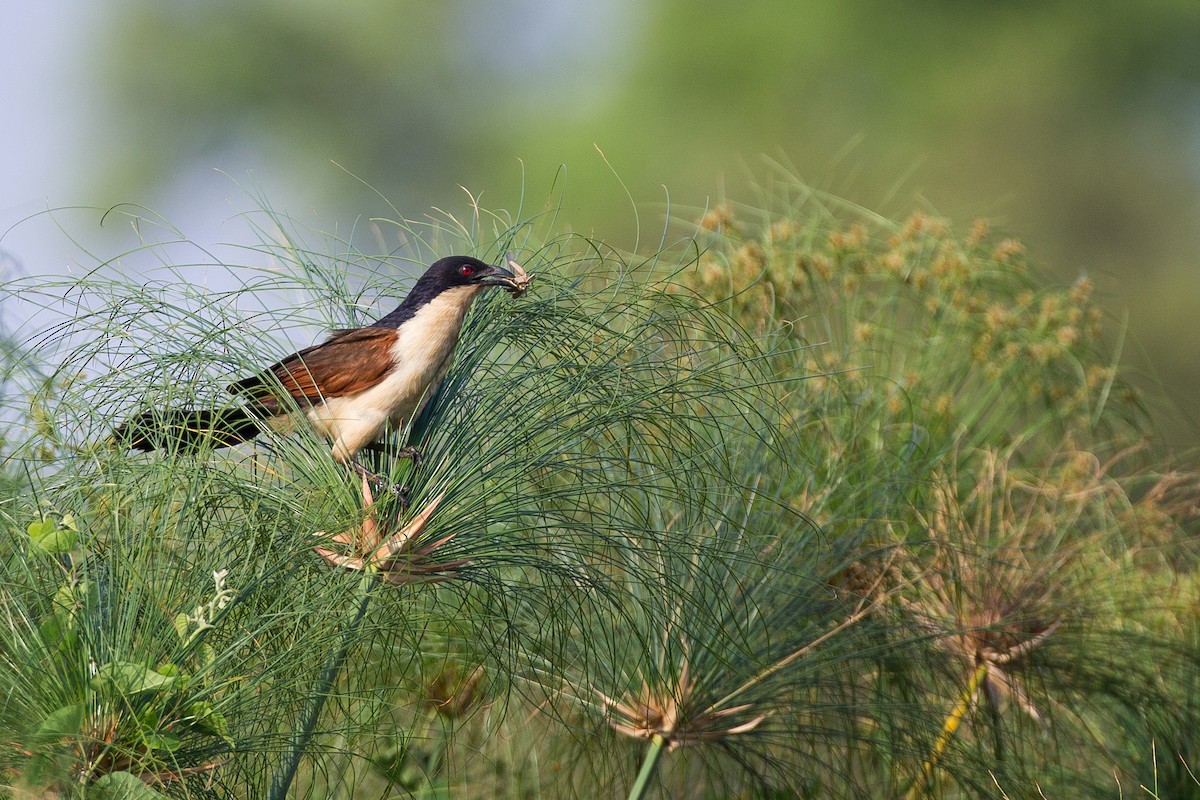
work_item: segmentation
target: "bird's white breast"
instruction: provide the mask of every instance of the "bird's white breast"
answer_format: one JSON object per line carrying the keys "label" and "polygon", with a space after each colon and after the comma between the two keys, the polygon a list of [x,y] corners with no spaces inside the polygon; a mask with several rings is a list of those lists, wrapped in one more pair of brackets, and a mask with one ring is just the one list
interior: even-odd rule
{"label": "bird's white breast", "polygon": [[389,356],[395,366],[381,382],[372,387],[352,395],[329,399],[322,405],[308,410],[308,417],[317,428],[333,441],[334,458],[349,460],[363,446],[379,437],[389,422],[394,426],[403,425],[432,394],[448,370],[463,321],[472,301],[483,287],[463,286],[445,290],[421,308],[397,329],[397,337]]}

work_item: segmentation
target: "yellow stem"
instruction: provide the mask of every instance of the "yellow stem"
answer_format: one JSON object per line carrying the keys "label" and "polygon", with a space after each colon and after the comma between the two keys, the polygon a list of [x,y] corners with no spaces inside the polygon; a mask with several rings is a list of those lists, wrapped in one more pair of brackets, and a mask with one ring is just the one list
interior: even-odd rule
{"label": "yellow stem", "polygon": [[937,761],[949,744],[987,675],[989,666],[987,661],[980,661],[959,701],[947,717],[940,734],[928,758],[923,765],[921,773],[905,795],[905,800],[917,800],[931,777]]}

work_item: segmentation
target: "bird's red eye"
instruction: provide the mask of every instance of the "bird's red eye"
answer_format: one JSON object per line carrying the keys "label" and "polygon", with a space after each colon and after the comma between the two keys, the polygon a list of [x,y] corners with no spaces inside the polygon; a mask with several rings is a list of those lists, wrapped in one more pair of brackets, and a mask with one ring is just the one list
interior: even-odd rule
{"label": "bird's red eye", "polygon": [[471,276],[474,271],[473,267],[467,264],[464,264],[459,267],[458,271],[463,277],[467,277]]}

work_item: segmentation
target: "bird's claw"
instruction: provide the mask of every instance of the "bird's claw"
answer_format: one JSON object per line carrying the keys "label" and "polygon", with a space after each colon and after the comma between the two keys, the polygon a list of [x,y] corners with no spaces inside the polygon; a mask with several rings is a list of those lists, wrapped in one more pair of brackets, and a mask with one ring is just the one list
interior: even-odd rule
{"label": "bird's claw", "polygon": [[410,506],[409,498],[411,487],[407,484],[398,482],[391,483],[378,476],[378,480],[368,479],[379,490],[387,493],[397,499],[400,504],[402,511],[406,511]]}
{"label": "bird's claw", "polygon": [[408,459],[412,461],[414,469],[420,469],[423,463],[423,458],[421,453],[416,447],[406,446],[397,451],[395,455],[398,458]]}
{"label": "bird's claw", "polygon": [[[353,470],[369,483],[374,485],[376,489],[386,492],[397,498],[401,505],[403,510],[407,510],[409,506],[409,495],[411,488],[408,484],[400,483],[392,483],[381,475],[370,470],[355,461],[351,465]],[[414,465],[419,466],[419,453],[413,449]]]}

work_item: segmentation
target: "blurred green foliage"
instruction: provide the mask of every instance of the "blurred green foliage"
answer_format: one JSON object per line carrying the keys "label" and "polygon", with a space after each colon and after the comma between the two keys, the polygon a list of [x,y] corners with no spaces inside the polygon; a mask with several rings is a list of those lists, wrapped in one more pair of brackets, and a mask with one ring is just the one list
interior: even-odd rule
{"label": "blurred green foliage", "polygon": [[[1136,345],[1126,355],[1138,368],[1156,371],[1183,410],[1200,389],[1200,330],[1189,323],[1200,300],[1195,254],[1200,247],[1200,6],[1192,0],[1147,2],[892,2],[888,0],[767,0],[736,4],[663,0],[566,5],[540,1],[303,5],[282,2],[169,4],[124,0],[101,47],[115,112],[96,179],[115,201],[139,199],[197,163],[239,174],[242,164],[290,175],[289,184],[311,187],[324,220],[375,214],[379,201],[326,164],[331,160],[362,177],[411,215],[461,199],[459,185],[487,195],[488,204],[513,206],[525,180],[540,193],[565,173],[570,216],[611,242],[633,245],[635,216],[626,198],[661,203],[667,186],[673,204],[703,206],[712,195],[744,196],[764,154],[808,181],[893,216],[907,216],[914,196],[962,225],[981,215],[1021,234],[1041,260],[1069,281],[1084,271],[1096,282],[1100,303],[1118,316],[1128,308]],[[1168,409],[1158,419],[1172,443],[1194,442],[1195,428]],[[639,216],[657,228],[657,210]]]}

